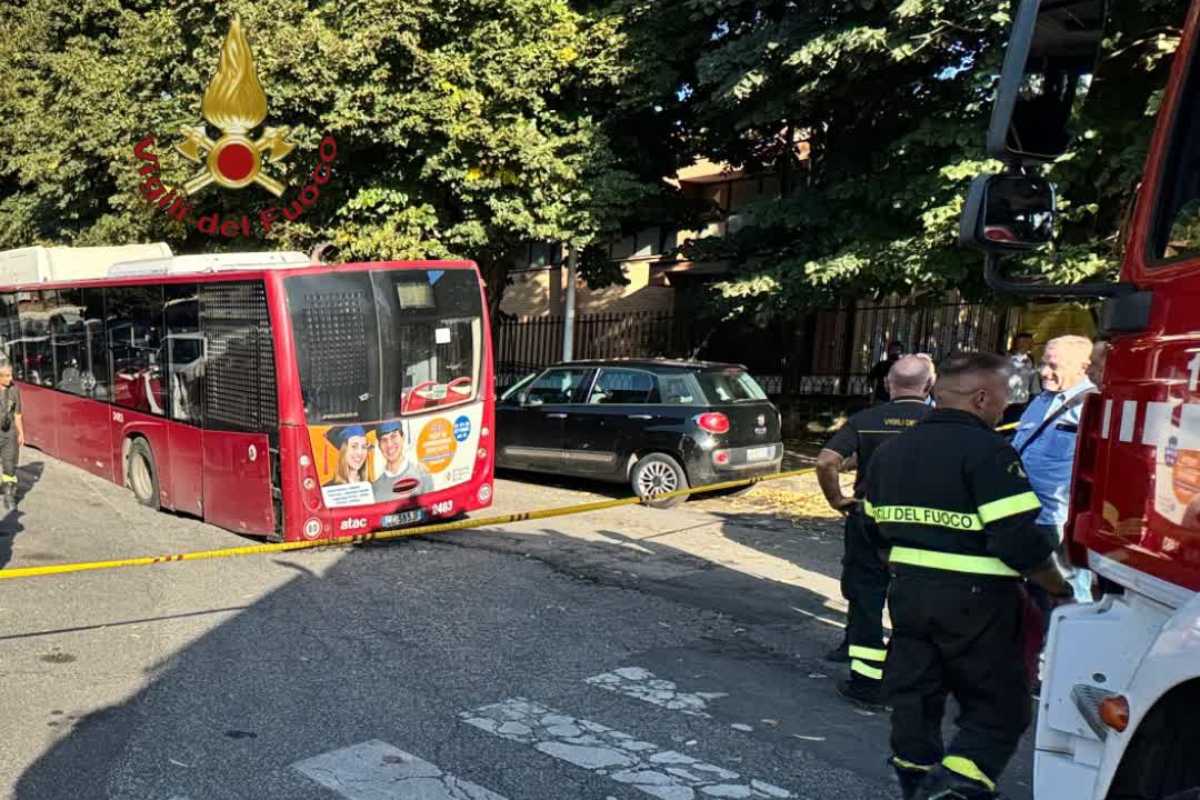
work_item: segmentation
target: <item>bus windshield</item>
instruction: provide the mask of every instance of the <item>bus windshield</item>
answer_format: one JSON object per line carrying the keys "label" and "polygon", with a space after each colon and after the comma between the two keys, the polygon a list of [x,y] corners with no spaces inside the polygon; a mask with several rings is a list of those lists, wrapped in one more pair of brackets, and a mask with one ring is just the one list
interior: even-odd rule
{"label": "bus windshield", "polygon": [[464,269],[430,270],[380,270],[291,277],[287,281],[288,301],[295,337],[304,404],[309,423],[335,423],[370,422],[468,402],[478,397],[483,339],[481,294],[476,272]]}

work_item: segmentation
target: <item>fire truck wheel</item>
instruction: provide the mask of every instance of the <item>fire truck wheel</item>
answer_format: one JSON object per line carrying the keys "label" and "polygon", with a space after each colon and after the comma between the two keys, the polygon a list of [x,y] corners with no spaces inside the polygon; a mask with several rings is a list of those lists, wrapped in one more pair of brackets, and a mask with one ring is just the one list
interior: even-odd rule
{"label": "fire truck wheel", "polygon": [[143,438],[138,437],[131,440],[126,463],[126,481],[139,503],[156,510],[160,508],[159,485],[155,461],[150,444]]}

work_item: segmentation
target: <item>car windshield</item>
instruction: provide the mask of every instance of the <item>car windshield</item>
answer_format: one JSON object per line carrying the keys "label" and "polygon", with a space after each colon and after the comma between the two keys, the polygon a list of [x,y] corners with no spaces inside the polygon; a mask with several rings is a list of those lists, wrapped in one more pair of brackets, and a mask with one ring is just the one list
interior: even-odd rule
{"label": "car windshield", "polygon": [[534,372],[526,375],[502,393],[500,400],[506,401],[515,396],[529,384],[539,373]]}
{"label": "car windshield", "polygon": [[740,369],[726,369],[718,371],[705,371],[697,373],[696,377],[708,401],[714,404],[761,401],[767,399],[766,393],[752,376]]}
{"label": "car windshield", "polygon": [[309,422],[366,422],[469,402],[477,397],[483,340],[481,293],[475,271],[462,269],[434,270],[382,270],[292,277],[287,280],[288,300],[295,336],[304,404]]}

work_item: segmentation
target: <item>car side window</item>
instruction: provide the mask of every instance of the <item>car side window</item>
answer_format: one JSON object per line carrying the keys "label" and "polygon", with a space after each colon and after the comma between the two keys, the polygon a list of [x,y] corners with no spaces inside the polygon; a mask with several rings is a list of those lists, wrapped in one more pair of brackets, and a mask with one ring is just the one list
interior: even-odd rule
{"label": "car side window", "polygon": [[662,402],[669,404],[689,405],[695,403],[696,399],[692,381],[686,375],[676,375],[674,376],[660,376]]}
{"label": "car side window", "polygon": [[572,403],[581,384],[590,371],[586,369],[555,369],[548,371],[533,381],[526,393],[526,403],[532,405]]}
{"label": "car side window", "polygon": [[589,404],[646,404],[659,402],[656,383],[652,374],[638,370],[618,369],[602,369],[599,374],[591,390],[588,400]]}

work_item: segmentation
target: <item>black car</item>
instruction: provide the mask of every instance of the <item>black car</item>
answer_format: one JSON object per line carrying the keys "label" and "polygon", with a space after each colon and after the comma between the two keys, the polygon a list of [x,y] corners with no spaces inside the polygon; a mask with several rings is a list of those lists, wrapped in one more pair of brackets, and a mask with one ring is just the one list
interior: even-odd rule
{"label": "black car", "polygon": [[[613,482],[629,482],[639,495],[647,498],[673,490],[777,472],[783,459],[780,414],[758,384],[742,366],[721,363],[659,360],[610,360],[565,362],[529,376],[505,392],[497,406],[497,463],[500,467],[588,477]],[[679,501],[677,497],[650,504],[665,508]]]}

